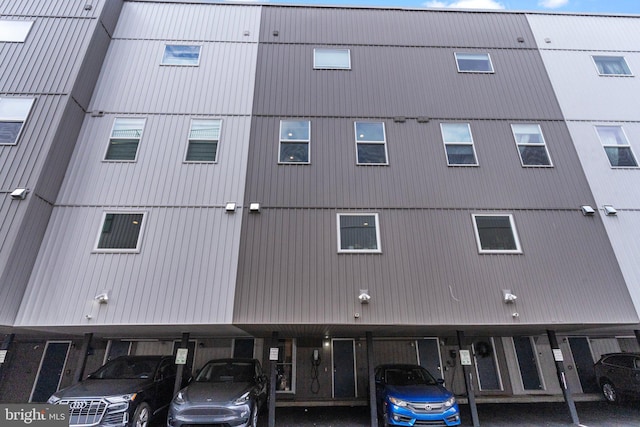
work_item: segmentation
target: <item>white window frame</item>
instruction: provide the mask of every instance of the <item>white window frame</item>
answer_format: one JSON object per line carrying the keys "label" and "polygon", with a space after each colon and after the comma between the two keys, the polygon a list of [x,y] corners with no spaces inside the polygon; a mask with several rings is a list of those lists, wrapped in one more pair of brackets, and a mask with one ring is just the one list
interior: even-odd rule
{"label": "white window frame", "polygon": [[[319,70],[323,69],[326,70],[351,70],[351,60],[350,49],[338,48],[314,48],[313,53],[313,68]],[[322,51],[326,51],[345,52],[347,53],[348,65],[324,64],[318,64],[317,57],[317,53]]]}
{"label": "white window frame", "polygon": [[[222,119],[214,118],[192,118],[189,124],[189,128],[187,138],[187,143],[186,148],[184,154],[183,163],[205,163],[209,164],[218,162],[218,159],[220,147],[220,142],[222,138],[222,130],[223,126]],[[219,122],[219,130],[218,137],[216,141],[216,151],[214,160],[188,160],[187,157],[192,140],[193,141],[211,141],[215,139],[209,138],[191,137],[193,123],[199,121],[215,121]]]}
{"label": "white window frame", "polygon": [[[523,254],[522,249],[513,214],[496,212],[494,213],[484,213],[472,214],[472,220],[478,251],[481,254]],[[479,217],[509,217],[510,227],[516,247],[515,249],[483,249],[476,219]]]}
{"label": "white window frame", "polygon": [[[364,212],[350,212],[348,213],[337,213],[337,245],[338,253],[349,253],[353,254],[374,253],[382,253],[381,244],[381,232],[380,228],[379,215],[378,213]],[[373,216],[375,221],[376,239],[376,243],[377,249],[343,249],[341,243],[341,216]]]}
{"label": "white window frame", "polygon": [[[129,211],[107,210],[102,213],[98,232],[93,251],[95,253],[140,253],[145,229],[148,219],[148,211],[135,211],[131,210]],[[142,222],[138,236],[136,246],[136,248],[99,248],[99,245],[107,214],[122,215],[133,214],[137,215],[142,213]]]}
{"label": "white window frame", "polygon": [[[636,169],[640,168],[640,164],[636,155],[631,145],[624,129],[622,125],[613,125],[608,124],[604,125],[594,125],[594,129],[604,151],[605,152],[605,156],[609,165],[613,169]],[[637,166],[616,166],[612,165],[606,150],[607,147],[620,148],[629,148],[631,154]],[[626,144],[605,144],[605,143],[597,129],[602,127],[611,128],[618,128],[620,131],[626,142]]]}
{"label": "white window frame", "polygon": [[[512,123],[511,126],[512,132],[516,145],[517,151],[519,155],[522,167],[539,167],[546,168],[553,167],[553,163],[547,146],[545,137],[539,124],[529,123]],[[536,164],[528,165],[530,164],[525,164],[520,151],[520,147],[540,147],[544,148],[549,164]],[[542,139],[542,143],[525,143],[519,142],[517,136],[515,126],[536,126],[538,130],[538,133]]]}
{"label": "white window frame", "polygon": [[[306,165],[311,164],[311,144],[310,146],[311,138],[311,120],[306,120],[284,119],[280,120],[279,127],[279,133],[278,160],[278,164],[291,165]],[[307,144],[307,156],[308,160],[306,162],[288,161],[281,161],[281,151],[283,143],[286,145],[288,143]],[[308,139],[282,139],[282,132],[283,122],[307,122],[307,129]]]}
{"label": "white window frame", "polygon": [[[289,386],[289,390],[276,390],[277,394],[296,394],[296,382],[297,374],[296,376],[297,358],[297,340],[294,338],[280,338],[279,341],[282,340],[284,341],[291,340],[292,347],[292,351],[291,372],[291,383]],[[276,366],[279,364],[283,365],[287,365],[290,363],[280,363],[276,361]]]}
{"label": "white window frame", "polygon": [[[103,162],[113,162],[120,163],[118,162],[130,163],[137,162],[140,147],[146,126],[146,117],[116,117],[113,121],[106,148],[103,157]],[[130,119],[139,120],[143,120],[142,130],[141,131],[136,148],[136,153],[134,159],[108,159],[107,157],[112,140],[125,139],[130,139],[132,138],[120,137],[114,137],[113,134],[117,121],[121,119],[126,120]]]}
{"label": "white window frame", "polygon": [[[440,123],[441,133],[445,154],[446,161],[448,166],[455,167],[478,167],[479,163],[476,151],[475,146],[473,135],[471,130],[470,123],[450,122],[444,122]],[[448,145],[455,146],[470,146],[472,147],[475,163],[463,164],[465,163],[450,163],[447,148]],[[463,124],[467,126],[470,136],[471,142],[459,141],[446,141],[445,136],[444,127],[450,124],[459,125]]]}
{"label": "white window frame", "polygon": [[0,146],[13,146],[17,144],[21,137],[25,127],[26,122],[33,109],[33,106],[35,102],[35,98],[6,97],[0,97],[0,111],[3,111],[1,106],[3,102],[7,102],[11,103],[11,101],[19,100],[21,101],[30,100],[31,102],[27,111],[25,115],[17,115],[11,114],[3,115],[2,116],[0,112],[0,122],[20,122],[22,123],[19,130],[17,134],[14,142],[8,142],[0,143]]}
{"label": "white window frame", "polygon": [[[610,77],[633,77],[634,75],[633,71],[632,71],[627,62],[625,57],[621,55],[591,55],[591,58],[599,76]],[[596,58],[616,58],[621,60],[626,68],[629,72],[628,74],[622,73],[624,74],[610,73],[602,73],[599,68]]]}
{"label": "white window frame", "polygon": [[[189,67],[199,67],[201,58],[202,50],[202,45],[190,44],[183,44],[165,43],[162,51],[160,63],[161,66]],[[196,63],[185,63],[181,64],[167,63],[165,61],[165,55],[169,46],[180,47],[198,47],[198,58]]]}
{"label": "white window frame", "polygon": [[[355,121],[354,124],[354,133],[356,148],[356,164],[366,166],[382,166],[389,165],[388,152],[387,148],[386,133],[386,128],[384,122],[377,122]],[[358,151],[358,147],[360,144],[365,145],[383,145],[385,154],[385,161],[380,163],[361,163],[359,160]],[[383,137],[382,141],[376,140],[358,140],[358,124],[378,124],[382,125],[382,131]]]}
{"label": "white window frame", "polygon": [[0,19],[0,42],[5,42],[24,43],[30,32],[35,21],[17,20],[12,20]]}
{"label": "white window frame", "polygon": [[[457,71],[460,73],[473,73],[488,74],[492,74],[496,72],[493,66],[491,57],[489,53],[482,53],[460,52],[454,52],[455,62],[456,60]],[[458,55],[486,56],[490,69],[485,71],[481,70],[464,70],[460,68],[460,65]]]}

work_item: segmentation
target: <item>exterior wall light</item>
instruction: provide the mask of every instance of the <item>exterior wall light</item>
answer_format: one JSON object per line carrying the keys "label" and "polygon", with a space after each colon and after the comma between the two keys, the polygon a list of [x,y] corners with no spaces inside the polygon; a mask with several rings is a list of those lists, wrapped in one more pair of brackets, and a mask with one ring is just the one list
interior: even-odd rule
{"label": "exterior wall light", "polygon": [[256,202],[252,202],[249,206],[249,209],[251,213],[260,213],[260,203]]}
{"label": "exterior wall light", "polygon": [[595,213],[595,211],[591,206],[587,205],[582,205],[581,208],[582,214],[585,216],[593,216]]}
{"label": "exterior wall light", "polygon": [[108,290],[103,292],[95,296],[94,298],[98,303],[103,304],[107,304],[109,300]]}
{"label": "exterior wall light", "polygon": [[604,205],[603,208],[606,216],[613,216],[617,215],[617,211],[613,206],[609,205]]}
{"label": "exterior wall light", "polygon": [[371,297],[368,289],[360,289],[360,292],[358,298],[361,304],[366,304],[370,302]]}
{"label": "exterior wall light", "polygon": [[24,200],[29,190],[24,188],[16,188],[10,195],[11,198],[15,200]]}
{"label": "exterior wall light", "polygon": [[514,303],[517,298],[517,296],[513,294],[511,290],[507,289],[503,289],[502,291],[503,297],[503,301],[505,304]]}
{"label": "exterior wall light", "polygon": [[225,211],[228,213],[234,213],[236,210],[236,203],[234,202],[227,202],[225,206]]}

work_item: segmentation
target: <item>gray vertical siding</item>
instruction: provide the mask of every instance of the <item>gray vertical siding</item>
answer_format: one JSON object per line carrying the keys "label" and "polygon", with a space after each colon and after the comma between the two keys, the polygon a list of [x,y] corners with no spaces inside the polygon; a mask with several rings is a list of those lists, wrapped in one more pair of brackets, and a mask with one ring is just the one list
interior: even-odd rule
{"label": "gray vertical siding", "polygon": [[[5,0],[0,5],[0,14],[5,15],[28,16],[55,17],[81,17],[94,18],[100,15],[102,9],[105,3],[118,3],[118,1],[106,0],[32,0],[28,1],[18,0]],[[91,9],[86,9],[84,5],[91,5]]]}

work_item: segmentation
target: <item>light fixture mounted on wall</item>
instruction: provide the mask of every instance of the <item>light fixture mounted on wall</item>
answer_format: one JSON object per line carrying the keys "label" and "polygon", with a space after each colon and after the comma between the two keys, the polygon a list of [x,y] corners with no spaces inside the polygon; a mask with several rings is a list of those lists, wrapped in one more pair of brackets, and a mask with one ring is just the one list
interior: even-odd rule
{"label": "light fixture mounted on wall", "polygon": [[109,300],[108,290],[103,292],[95,296],[94,299],[100,304],[107,304]]}
{"label": "light fixture mounted on wall", "polygon": [[581,208],[582,214],[585,216],[593,216],[595,213],[595,211],[591,206],[587,205],[582,205]]}
{"label": "light fixture mounted on wall", "polygon": [[510,289],[504,289],[502,290],[503,298],[503,302],[506,304],[513,303],[516,301],[517,297],[518,296],[514,295]]}
{"label": "light fixture mounted on wall", "polygon": [[371,297],[368,289],[360,289],[360,292],[358,298],[361,304],[368,304],[371,299]]}
{"label": "light fixture mounted on wall", "polygon": [[252,202],[249,206],[249,211],[252,213],[260,213],[260,203],[256,202]]}
{"label": "light fixture mounted on wall", "polygon": [[605,213],[605,215],[609,216],[613,216],[617,215],[617,211],[613,206],[609,205],[603,205],[603,209]]}
{"label": "light fixture mounted on wall", "polygon": [[16,188],[10,195],[11,198],[15,200],[24,200],[29,190],[25,188]]}
{"label": "light fixture mounted on wall", "polygon": [[234,202],[227,202],[225,206],[225,211],[228,213],[234,213],[236,210],[236,203]]}

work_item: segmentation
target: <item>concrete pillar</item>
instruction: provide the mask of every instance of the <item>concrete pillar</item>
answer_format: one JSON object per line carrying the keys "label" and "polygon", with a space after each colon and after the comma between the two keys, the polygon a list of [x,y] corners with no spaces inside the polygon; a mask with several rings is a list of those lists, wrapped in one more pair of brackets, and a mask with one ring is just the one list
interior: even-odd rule
{"label": "concrete pillar", "polygon": [[[276,397],[277,364],[278,359],[272,360],[270,350],[270,383],[268,413],[268,427],[275,427],[275,419]],[[272,337],[271,342],[270,349],[278,349],[278,331],[272,333]]]}
{"label": "concrete pillar", "polygon": [[[176,376],[174,384],[174,389],[173,394],[175,397],[182,387],[182,382],[184,370],[184,364],[178,364],[176,367]],[[188,348],[190,333],[183,333],[182,336],[180,346],[179,348]]]}
{"label": "concrete pillar", "polygon": [[374,357],[373,350],[373,340],[371,332],[366,332],[367,356],[368,369],[369,387],[369,399],[371,423],[371,426],[374,427],[378,426],[377,409],[376,393],[375,374]]}
{"label": "concrete pillar", "polygon": [[90,346],[92,340],[93,334],[91,333],[85,333],[82,344],[80,350],[80,358],[77,363],[75,373],[74,371],[73,384],[77,383],[81,381],[83,377]]}
{"label": "concrete pillar", "polygon": [[[480,426],[480,425],[475,398],[475,393],[472,378],[472,373],[469,365],[462,365],[463,372],[468,401],[473,426],[476,427]],[[457,331],[458,344],[460,350],[468,350],[465,345],[465,339],[463,331]],[[459,357],[460,361],[463,358]]]}
{"label": "concrete pillar", "polygon": [[562,390],[564,398],[574,425],[580,425],[574,401],[571,393],[570,388],[565,376],[563,360],[564,361],[556,336],[555,331],[547,330],[550,345],[553,353],[553,357],[555,362],[557,375],[558,376],[559,384]]}

